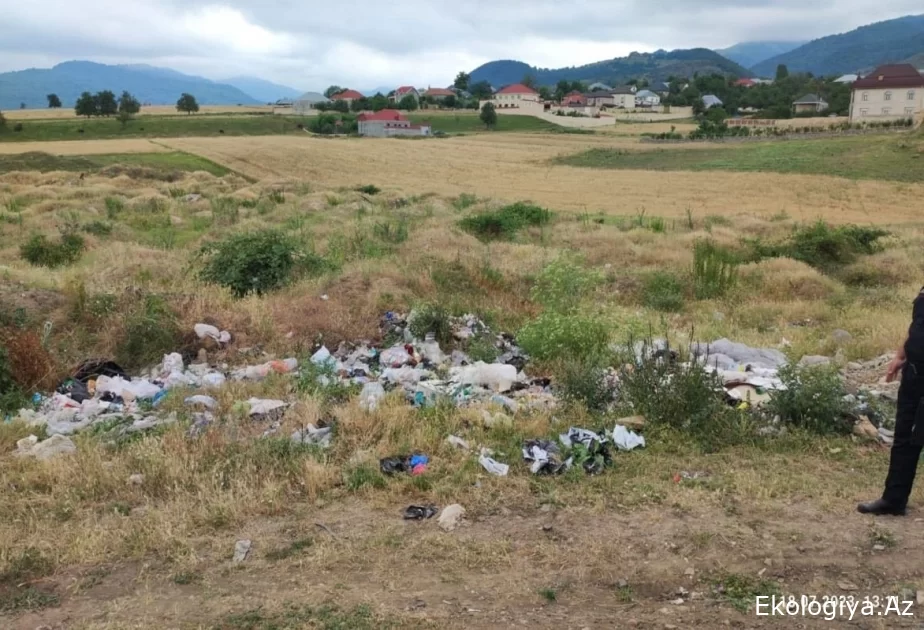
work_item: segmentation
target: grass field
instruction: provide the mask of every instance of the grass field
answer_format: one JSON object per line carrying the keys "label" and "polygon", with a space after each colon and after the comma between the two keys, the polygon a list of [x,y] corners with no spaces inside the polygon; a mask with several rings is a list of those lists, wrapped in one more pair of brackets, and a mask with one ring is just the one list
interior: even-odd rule
{"label": "grass field", "polygon": [[[648,404],[674,409],[670,422],[647,421],[645,449],[614,453],[612,466],[593,476],[578,467],[560,476],[532,476],[520,452],[527,438],[556,439],[570,427],[609,428],[621,415],[563,395],[556,409],[519,407],[507,425],[487,423],[482,411],[501,412],[494,403],[414,408],[395,390],[372,413],[362,410],[355,395],[322,385],[306,371],[305,379],[276,375],[259,382],[231,382],[213,391],[217,420],[197,438],[188,436],[190,390],[180,387],[143,415],[177,413],[176,425],[111,441],[108,426],[76,435],[77,453],[43,462],[11,455],[17,440],[37,430],[16,420],[0,426],[0,628],[264,630],[418,628],[640,628],[793,627],[791,618],[755,618],[754,597],[773,594],[915,595],[924,588],[924,544],[919,531],[924,485],[917,484],[911,518],[873,520],[854,514],[854,502],[878,495],[887,466],[887,449],[848,435],[815,435],[795,426],[775,437],[724,422],[733,409],[721,403],[708,414],[667,384],[654,388]],[[0,343],[13,376],[47,392],[86,357],[108,357],[140,369],[176,349],[220,367],[298,355],[304,365],[318,342],[382,341],[381,315],[436,303],[454,314],[477,313],[496,330],[518,334],[544,320],[540,341],[573,331],[554,356],[528,362],[526,374],[550,377],[558,392],[587,393],[595,374],[578,352],[590,321],[617,347],[650,334],[674,341],[728,339],[782,350],[793,359],[822,353],[838,363],[875,358],[900,344],[923,273],[922,183],[789,172],[703,172],[582,168],[557,162],[593,149],[671,158],[730,149],[708,145],[664,148],[609,134],[479,133],[426,142],[285,135],[0,144]],[[741,259],[726,293],[706,298],[694,291],[694,250],[703,239],[737,254],[754,242],[781,243],[818,218],[886,228],[883,249],[823,269],[791,258]],[[305,261],[324,261],[278,290],[239,298],[202,277],[204,245],[269,228],[279,231],[274,244],[294,241]],[[465,229],[465,221],[527,199],[552,211],[547,223],[522,228],[505,239],[483,241]],[[24,257],[37,234],[56,244],[64,233],[80,234],[86,248],[61,267],[33,266]],[[464,504],[467,522],[453,532],[401,518],[405,506]],[[431,464],[421,476],[380,474],[378,459],[406,452],[427,453]],[[276,429],[241,409],[250,396],[292,403]],[[291,431],[321,421],[335,427],[327,450],[292,443]],[[190,331],[203,320],[233,333],[227,348],[199,342]],[[507,477],[489,476],[476,461],[481,445],[511,467]],[[236,540],[254,542],[245,562],[231,563]],[[271,252],[259,251],[250,275],[272,266]],[[805,629],[833,627],[830,622],[804,618]],[[470,452],[448,443],[450,433],[469,442]],[[875,369],[863,387],[884,388]],[[898,142],[894,136],[866,136],[867,143]]]}
{"label": "grass field", "polygon": [[[53,109],[13,109],[4,111],[4,116],[11,120],[69,119],[77,119],[74,108],[61,108]],[[274,107],[268,106],[204,105],[200,105],[199,115],[208,114],[269,114],[274,112]],[[186,112],[178,112],[175,107],[170,105],[144,106],[138,116],[185,116]]]}
{"label": "grass field", "polygon": [[[124,126],[113,118],[73,119],[49,119],[23,122],[22,130],[18,132],[9,129],[0,135],[0,145],[9,142],[64,141],[133,138],[199,137],[221,136],[305,135],[299,124],[307,128],[314,116],[256,114],[252,115],[196,115],[182,116],[144,116],[131,121]],[[422,114],[409,116],[413,122],[430,121],[434,131],[453,133],[486,131],[476,113],[462,113],[454,115],[429,116]],[[495,131],[546,131],[559,129],[554,125],[533,117],[511,116],[502,118]]]}
{"label": "grass field", "polygon": [[710,145],[707,150],[673,147],[660,150],[639,152],[619,149],[595,148],[573,155],[556,158],[556,164],[587,168],[640,170],[645,171],[713,171],[766,172],[829,175],[847,178],[920,183],[924,181],[924,142],[890,136],[857,136],[845,138],[831,138],[774,142],[758,141],[724,145]]}

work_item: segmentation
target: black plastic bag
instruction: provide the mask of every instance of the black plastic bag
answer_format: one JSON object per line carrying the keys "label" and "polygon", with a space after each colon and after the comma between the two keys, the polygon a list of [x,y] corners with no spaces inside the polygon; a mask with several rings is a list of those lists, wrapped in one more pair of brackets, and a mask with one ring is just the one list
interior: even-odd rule
{"label": "black plastic bag", "polygon": [[388,457],[380,460],[380,468],[381,472],[387,475],[392,475],[397,473],[410,472],[411,468],[408,457]]}
{"label": "black plastic bag", "polygon": [[431,504],[423,506],[411,505],[406,508],[403,513],[403,518],[406,520],[423,520],[431,518],[436,514],[438,510],[437,506]]}

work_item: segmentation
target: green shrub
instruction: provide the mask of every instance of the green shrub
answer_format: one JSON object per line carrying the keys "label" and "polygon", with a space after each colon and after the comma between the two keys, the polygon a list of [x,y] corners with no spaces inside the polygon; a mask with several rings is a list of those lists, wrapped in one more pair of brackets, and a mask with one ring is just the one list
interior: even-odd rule
{"label": "green shrub", "polygon": [[607,381],[605,369],[601,365],[601,361],[595,358],[579,360],[571,360],[566,362],[557,380],[560,398],[568,402],[581,404],[589,411],[597,413],[605,412],[614,401],[615,391]]}
{"label": "green shrub", "polygon": [[778,415],[783,422],[820,434],[831,433],[849,433],[852,425],[848,419],[849,405],[843,400],[846,393],[844,386],[835,367],[822,365],[805,367],[787,366],[780,370],[779,375],[786,389],[771,391],[767,410],[774,415]]}
{"label": "green shrub", "polygon": [[232,235],[220,241],[205,245],[200,252],[205,261],[200,276],[204,281],[229,288],[236,297],[242,297],[252,292],[260,294],[278,289],[288,284],[302,273],[319,274],[329,268],[327,261],[314,253],[303,251],[292,237],[273,229],[249,233]]}
{"label": "green shrub", "polygon": [[102,221],[93,221],[81,226],[84,232],[98,236],[107,236],[111,233],[113,228],[111,223],[109,223]]}
{"label": "green shrub", "polygon": [[478,200],[476,195],[469,193],[462,193],[452,200],[452,205],[456,210],[461,211],[466,209],[476,204]]}
{"label": "green shrub", "polygon": [[215,197],[210,200],[212,215],[215,222],[220,225],[233,225],[237,223],[240,215],[239,202],[235,199],[228,197]]}
{"label": "green shrub", "polygon": [[482,361],[488,363],[492,363],[496,360],[500,353],[491,335],[475,336],[469,340],[466,346],[465,350],[469,357],[474,361]]}
{"label": "green shrub", "polygon": [[301,367],[296,385],[297,392],[306,393],[318,399],[324,404],[341,404],[346,402],[358,392],[358,386],[343,382],[337,373],[333,362],[317,364],[304,357],[299,363]]}
{"label": "green shrub", "polygon": [[72,264],[78,260],[85,247],[84,239],[79,235],[72,232],[63,233],[57,243],[40,234],[35,234],[20,246],[20,256],[34,266],[41,266],[53,268]]}
{"label": "green shrub", "polygon": [[374,185],[363,185],[358,187],[354,189],[358,192],[370,195],[375,195],[382,191],[381,189]]}
{"label": "green shrub", "polygon": [[688,362],[667,360],[667,353],[651,352],[652,347],[649,342],[639,353],[633,346],[628,349],[627,355],[631,357],[630,367],[621,371],[619,383],[619,413],[643,415],[651,428],[665,427],[684,432],[703,446],[710,449],[739,442],[752,434],[753,425],[747,416],[723,403],[721,382],[713,372],[704,369],[701,362],[694,360]]}
{"label": "green shrub", "polygon": [[416,307],[413,311],[413,316],[408,323],[408,328],[415,338],[423,340],[428,333],[433,333],[436,339],[442,343],[448,343],[452,341],[452,330],[449,319],[450,313],[443,307],[437,304],[428,303]]}
{"label": "green shrub", "polygon": [[464,230],[483,240],[510,239],[514,237],[518,231],[529,226],[539,226],[547,224],[551,221],[552,214],[549,210],[533,205],[520,202],[503,207],[498,210],[479,213],[467,217],[461,220],[459,225]]}
{"label": "green shrub", "polygon": [[27,404],[28,400],[26,396],[22,391],[13,376],[13,373],[10,365],[6,348],[0,344],[0,422],[6,413],[14,413]]}
{"label": "green shrub", "polygon": [[182,337],[176,315],[162,296],[149,294],[134,301],[133,307],[124,317],[124,335],[117,345],[116,352],[116,361],[126,369],[131,370],[141,369],[162,359],[164,354],[176,351],[182,341]]}
{"label": "green shrub", "polygon": [[610,332],[608,325],[597,317],[573,314],[565,314],[548,311],[523,326],[517,334],[517,341],[528,354],[539,360],[574,359],[586,359],[598,357],[607,351]]}
{"label": "green shrub", "polygon": [[603,280],[602,275],[598,272],[586,269],[574,259],[567,256],[561,256],[544,267],[537,276],[532,292],[532,298],[547,309],[562,312],[576,311],[582,300],[590,294]]}
{"label": "green shrub", "polygon": [[643,290],[643,303],[647,306],[661,311],[672,312],[680,311],[684,305],[684,286],[680,279],[668,272],[655,272],[646,280]]}
{"label": "green shrub", "polygon": [[407,240],[409,233],[408,222],[404,219],[393,222],[386,221],[373,225],[373,234],[381,240],[388,243],[399,244]]}
{"label": "green shrub", "polygon": [[752,250],[751,258],[755,260],[772,257],[789,257],[803,262],[823,271],[834,271],[844,265],[854,262],[858,256],[872,254],[882,250],[882,245],[877,241],[890,233],[881,229],[850,225],[834,227],[821,220],[811,225],[799,227],[786,241],[773,244],[766,244],[757,239],[745,241]]}
{"label": "green shrub", "polygon": [[712,240],[699,240],[694,245],[693,281],[694,293],[697,299],[709,299],[723,296],[737,282],[737,260],[734,254],[716,245]]}

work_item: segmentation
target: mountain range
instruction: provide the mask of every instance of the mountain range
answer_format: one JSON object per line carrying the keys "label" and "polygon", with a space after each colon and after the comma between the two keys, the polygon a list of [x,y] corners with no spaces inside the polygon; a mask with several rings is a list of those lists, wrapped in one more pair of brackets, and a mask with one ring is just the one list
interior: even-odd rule
{"label": "mountain range", "polygon": [[56,93],[65,107],[72,107],[81,92],[111,90],[118,96],[124,89],[130,92],[143,104],[174,104],[184,91],[193,94],[201,105],[222,104],[254,105],[297,96],[301,93],[295,89],[248,77],[237,77],[224,82],[217,82],[201,77],[184,74],[174,70],[141,64],[125,65],[109,65],[86,61],[68,61],[47,69],[30,69],[0,74],[0,110],[19,108],[22,102],[29,108],[47,107],[46,94]]}
{"label": "mountain range", "polygon": [[924,53],[924,15],[904,17],[864,26],[847,33],[833,35],[814,40],[787,52],[769,58],[752,66],[751,71],[756,76],[773,77],[778,65],[785,64],[790,72],[811,72],[817,75],[830,75],[852,73],[870,70],[881,64],[914,60]]}
{"label": "mountain range", "polygon": [[525,76],[530,75],[541,85],[553,85],[560,80],[598,82],[621,85],[630,79],[644,77],[654,81],[666,81],[671,75],[689,77],[696,73],[719,73],[741,77],[749,75],[747,69],[715,52],[704,48],[667,51],[660,50],[652,53],[632,53],[628,56],[575,67],[548,69],[535,68],[521,61],[506,60],[489,62],[470,72],[470,82],[488,81],[494,87],[522,81]]}
{"label": "mountain range", "polygon": [[715,52],[745,67],[750,68],[768,59],[788,52],[804,45],[806,41],[757,41],[740,43],[725,49],[717,49]]}

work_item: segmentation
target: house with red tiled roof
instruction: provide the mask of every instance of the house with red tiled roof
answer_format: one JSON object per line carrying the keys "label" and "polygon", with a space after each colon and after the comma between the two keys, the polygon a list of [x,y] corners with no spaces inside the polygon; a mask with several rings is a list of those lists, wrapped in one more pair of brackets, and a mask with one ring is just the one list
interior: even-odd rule
{"label": "house with red tiled roof", "polygon": [[509,109],[516,109],[542,112],[546,108],[537,91],[523,84],[514,84],[505,87],[495,93],[491,100],[480,102],[479,107],[483,107],[484,103],[491,102],[498,110]]}
{"label": "house with red tiled roof", "polygon": [[419,104],[420,100],[420,94],[418,90],[412,86],[401,86],[396,89],[390,98],[391,101],[396,103],[401,101],[405,96],[411,95]]}
{"label": "house with red tiled roof", "polygon": [[587,104],[587,97],[579,91],[572,91],[563,97],[561,101],[561,106],[573,106],[577,105],[582,106]]}
{"label": "house with red tiled roof", "polygon": [[397,110],[391,109],[385,109],[378,112],[363,112],[357,117],[358,133],[363,136],[380,137],[405,136],[431,136],[431,125],[427,123],[414,124],[403,114]]}
{"label": "house with red tiled roof", "polygon": [[333,102],[340,100],[345,101],[349,105],[354,101],[365,97],[360,92],[350,89],[346,89],[338,93],[331,95],[330,100]]}
{"label": "house with red tiled roof", "polygon": [[852,85],[850,116],[851,123],[915,119],[924,113],[924,75],[911,64],[890,64],[881,66],[866,76],[855,81]]}
{"label": "house with red tiled roof", "polygon": [[752,78],[743,78],[735,81],[734,85],[741,87],[749,88],[758,84]]}
{"label": "house with red tiled roof", "polygon": [[451,96],[456,98],[456,94],[453,90],[444,88],[430,88],[423,92],[423,96],[432,98],[435,100],[440,101],[446,98]]}

